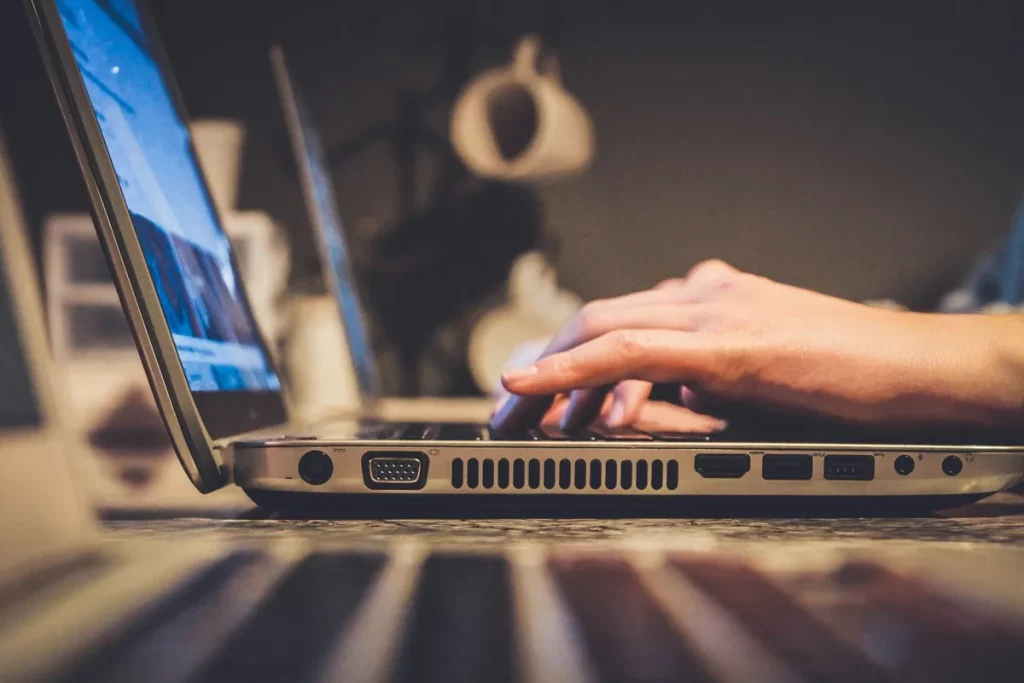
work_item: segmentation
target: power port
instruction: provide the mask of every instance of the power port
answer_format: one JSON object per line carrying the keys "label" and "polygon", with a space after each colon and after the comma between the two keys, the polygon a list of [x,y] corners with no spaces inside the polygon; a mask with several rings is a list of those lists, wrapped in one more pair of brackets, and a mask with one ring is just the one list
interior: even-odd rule
{"label": "power port", "polygon": [[829,480],[869,481],[874,479],[875,471],[875,461],[872,455],[827,455],[824,460],[824,479]]}
{"label": "power port", "polygon": [[894,468],[897,473],[904,476],[911,474],[914,471],[916,464],[912,456],[904,454],[897,457],[894,462]]}
{"label": "power port", "polygon": [[695,458],[695,469],[703,478],[741,478],[750,470],[750,457],[746,454],[697,454]]}
{"label": "power port", "polygon": [[811,455],[795,454],[773,454],[762,456],[762,477],[767,480],[811,480],[813,472],[813,461]]}
{"label": "power port", "polygon": [[963,463],[960,457],[954,455],[950,455],[943,459],[942,464],[942,471],[949,476],[956,476],[963,470]]}
{"label": "power port", "polygon": [[324,452],[317,450],[306,452],[300,459],[298,465],[298,472],[304,482],[314,485],[321,485],[327,482],[331,477],[333,473],[333,463],[330,457]]}

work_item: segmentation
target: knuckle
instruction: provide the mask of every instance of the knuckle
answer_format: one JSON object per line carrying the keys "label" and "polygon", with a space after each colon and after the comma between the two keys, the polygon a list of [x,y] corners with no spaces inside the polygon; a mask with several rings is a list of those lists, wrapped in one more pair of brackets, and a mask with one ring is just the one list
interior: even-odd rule
{"label": "knuckle", "polygon": [[721,260],[714,259],[702,262],[694,267],[691,271],[690,279],[702,287],[725,288],[731,287],[734,282],[744,274]]}
{"label": "knuckle", "polygon": [[603,315],[604,304],[600,301],[594,301],[586,304],[580,309],[576,316],[575,329],[577,336],[583,338],[589,338],[595,335],[599,331]]}
{"label": "knuckle", "polygon": [[748,293],[760,283],[764,281],[761,277],[744,272],[736,271],[724,277],[714,284],[719,293],[726,293],[736,295]]}
{"label": "knuckle", "polygon": [[737,275],[730,275],[722,274],[714,279],[712,283],[713,291],[721,294],[726,293],[733,292],[739,288],[742,283],[742,278]]}
{"label": "knuckle", "polygon": [[612,342],[615,348],[620,355],[625,358],[637,358],[643,355],[647,347],[645,336],[642,332],[631,330],[621,330],[614,333]]}
{"label": "knuckle", "polygon": [[716,275],[720,275],[738,272],[734,268],[721,259],[709,259],[701,262],[694,266],[691,271],[691,275],[698,275],[703,277]]}
{"label": "knuckle", "polygon": [[656,285],[654,289],[659,290],[681,288],[686,282],[685,278],[676,278],[671,278],[663,280]]}
{"label": "knuckle", "polygon": [[711,295],[720,295],[734,292],[743,287],[752,276],[735,269],[721,261],[716,260],[697,266],[700,270],[694,277],[695,281],[699,283],[704,292]]}
{"label": "knuckle", "polygon": [[579,363],[574,353],[568,352],[557,356],[551,359],[551,369],[554,375],[563,378],[570,379],[574,377],[578,368]]}

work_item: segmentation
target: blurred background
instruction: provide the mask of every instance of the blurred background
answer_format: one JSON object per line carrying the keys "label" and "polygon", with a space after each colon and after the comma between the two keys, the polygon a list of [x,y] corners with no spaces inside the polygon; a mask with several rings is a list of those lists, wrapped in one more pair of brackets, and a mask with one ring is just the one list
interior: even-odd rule
{"label": "blurred background", "polygon": [[[318,0],[156,0],[151,4],[191,116],[238,119],[246,126],[238,208],[265,212],[284,229],[289,245],[293,291],[322,291],[322,280],[267,58],[269,42],[281,42],[322,132],[387,394],[467,395],[481,392],[468,367],[466,343],[479,317],[504,300],[509,268],[517,256],[537,249],[554,263],[560,286],[584,299],[616,295],[682,274],[699,260],[716,257],[770,277],[854,299],[891,298],[916,308],[929,308],[1006,229],[1024,184],[1024,6],[1017,2],[803,2],[750,0],[679,2],[404,0],[325,2]],[[584,171],[553,181],[512,183],[479,179],[466,171],[448,142],[448,123],[457,93],[480,71],[507,63],[517,39],[534,32],[557,59],[563,82],[594,121],[595,157]],[[4,82],[0,110],[40,251],[45,216],[88,209],[84,189],[43,68],[17,2],[4,2],[0,40]]]}

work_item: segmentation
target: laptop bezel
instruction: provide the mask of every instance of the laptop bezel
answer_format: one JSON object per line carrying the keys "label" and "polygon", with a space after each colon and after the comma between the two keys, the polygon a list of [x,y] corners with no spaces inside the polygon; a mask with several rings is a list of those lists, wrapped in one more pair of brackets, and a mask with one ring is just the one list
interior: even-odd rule
{"label": "laptop bezel", "polygon": [[[366,386],[361,380],[357,365],[359,361],[353,355],[357,346],[352,343],[353,334],[346,322],[344,298],[340,296],[342,285],[336,272],[323,233],[332,227],[322,224],[317,206],[318,200],[315,194],[314,181],[307,167],[307,130],[303,124],[300,107],[309,115],[308,106],[290,70],[282,46],[274,43],[269,50],[269,58],[289,140],[297,170],[304,201],[325,284],[338,308],[354,375],[358,384],[361,404],[365,408],[380,400],[382,394],[379,370],[375,358],[363,359],[370,367],[370,385]],[[341,215],[333,185],[330,189],[330,200],[335,204],[335,214]],[[365,311],[360,303],[359,307],[355,314],[365,321]],[[339,226],[339,239],[348,246],[346,237]]]}
{"label": "laptop bezel", "polygon": [[[89,193],[94,221],[117,289],[159,409],[178,457],[194,486],[205,493],[226,485],[230,478],[214,442],[235,435],[262,430],[287,423],[288,413],[283,391],[247,392],[191,392],[146,262],[90,100],[60,18],[56,0],[24,0]],[[152,17],[144,0],[135,0],[155,63],[180,118],[189,121]],[[204,194],[223,232],[223,223],[198,164]],[[261,331],[256,335],[271,371],[279,373]],[[238,283],[247,312],[252,315],[241,276]],[[230,260],[235,271],[240,274],[233,249]],[[197,159],[190,137],[189,153]]]}

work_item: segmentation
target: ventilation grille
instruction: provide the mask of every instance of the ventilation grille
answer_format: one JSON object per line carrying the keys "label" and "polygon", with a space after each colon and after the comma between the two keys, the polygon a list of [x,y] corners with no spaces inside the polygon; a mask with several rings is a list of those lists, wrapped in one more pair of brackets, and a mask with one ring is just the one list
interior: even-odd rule
{"label": "ventilation grille", "polygon": [[677,490],[679,481],[679,466],[676,460],[646,460],[548,459],[465,459],[457,458],[452,461],[451,482],[454,489],[517,490],[616,490],[620,491]]}

